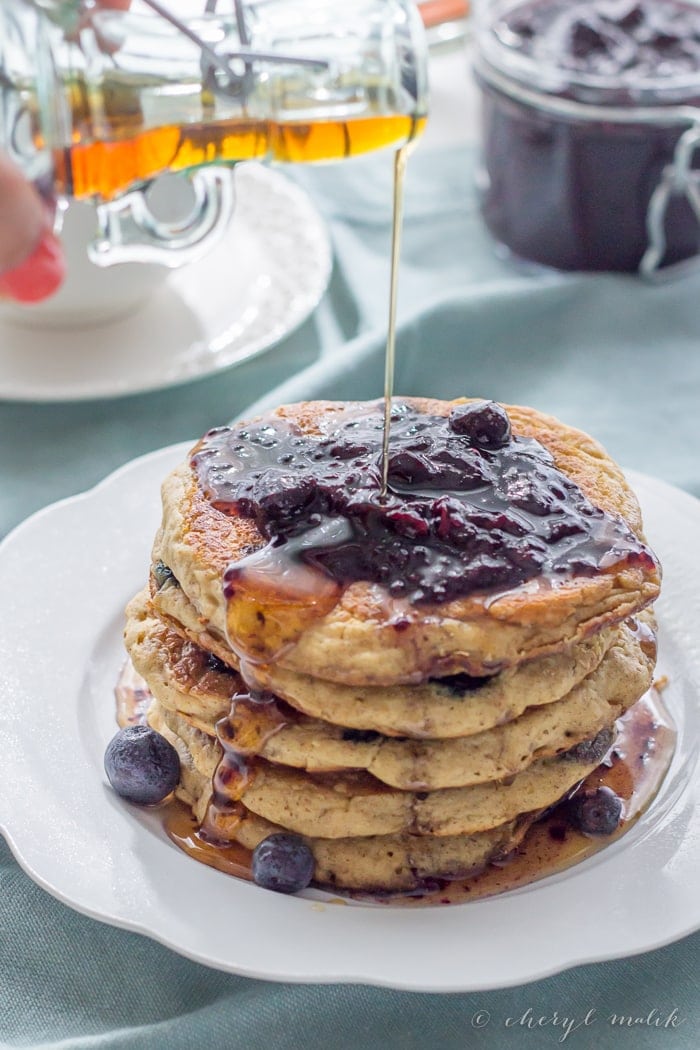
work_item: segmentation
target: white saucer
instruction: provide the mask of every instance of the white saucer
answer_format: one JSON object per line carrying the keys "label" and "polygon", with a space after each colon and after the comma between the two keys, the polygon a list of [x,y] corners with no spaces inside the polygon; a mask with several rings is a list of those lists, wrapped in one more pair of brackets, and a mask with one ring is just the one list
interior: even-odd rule
{"label": "white saucer", "polygon": [[305,193],[282,174],[255,164],[244,164],[236,169],[237,204],[233,222],[221,241],[203,259],[172,273],[136,313],[116,321],[93,326],[55,329],[29,326],[0,318],[0,398],[21,401],[57,401],[118,396],[171,386],[221,370],[265,351],[296,329],[321,301],[331,274],[332,256],[327,226]]}
{"label": "white saucer", "polygon": [[0,546],[0,664],[2,668],[0,826],[21,866],[35,881],[71,907],[106,922],[150,936],[189,958],[231,972],[283,981],[362,982],[411,990],[472,991],[524,983],[581,963],[629,955],[663,945],[700,928],[700,821],[698,768],[700,744],[700,565],[697,558],[700,502],[660,481],[639,474],[629,476],[642,504],[649,540],[664,564],[664,587],[658,605],[660,656],[658,674],[669,676],[663,698],[678,727],[678,745],[669,773],[650,808],[624,837],[574,868],[499,897],[441,908],[408,909],[357,904],[338,906],[317,890],[286,898],[193,862],[164,837],[158,815],[127,806],[108,787],[102,766],[104,747],[115,731],[113,687],[125,657],[122,634],[124,604],[145,583],[152,539],[160,517],[159,486],[164,475],[187,453],[186,445],[162,450],[127,465],[92,491],[51,506],[20,525]]}

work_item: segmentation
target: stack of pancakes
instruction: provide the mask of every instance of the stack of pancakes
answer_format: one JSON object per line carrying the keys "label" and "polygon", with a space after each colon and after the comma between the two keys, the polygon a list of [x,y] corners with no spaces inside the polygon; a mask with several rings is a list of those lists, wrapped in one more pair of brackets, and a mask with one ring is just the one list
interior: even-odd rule
{"label": "stack of pancakes", "polygon": [[[332,607],[312,616],[297,615],[297,630],[279,645],[280,626],[265,595],[246,619],[246,649],[231,643],[230,616],[222,582],[228,567],[266,545],[254,521],[216,509],[189,460],[167,478],[163,487],[163,520],[154,547],[150,584],[127,607],[126,643],[133,663],[154,696],[148,721],[176,747],[182,761],[178,796],[190,806],[204,837],[218,844],[235,841],[251,849],[270,834],[283,830],[301,835],[315,855],[315,883],[342,889],[405,891],[426,885],[432,879],[464,876],[508,855],[521,841],[535,819],[574,789],[599,763],[613,742],[616,721],[651,685],[656,654],[651,603],[658,592],[659,572],[653,558],[610,558],[610,566],[591,574],[536,579],[497,593],[474,593],[442,603],[410,603],[363,579],[342,586]],[[539,440],[553,456],[557,469],[576,483],[595,506],[626,522],[633,534],[642,538],[639,508],[619,469],[592,439],[530,409],[507,407],[514,434]],[[272,413],[309,434],[335,406],[313,402]],[[412,400],[418,411],[447,416],[455,403]]]}

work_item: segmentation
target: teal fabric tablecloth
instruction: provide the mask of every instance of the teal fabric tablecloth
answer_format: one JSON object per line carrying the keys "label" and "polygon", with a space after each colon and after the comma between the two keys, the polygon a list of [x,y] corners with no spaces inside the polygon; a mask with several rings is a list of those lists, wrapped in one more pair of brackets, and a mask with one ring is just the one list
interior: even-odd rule
{"label": "teal fabric tablecloth", "polygon": [[[435,996],[353,986],[275,985],[219,973],[189,962],[140,936],[113,929],[72,912],[30,882],[0,842],[0,1046],[216,1048],[255,1050],[373,1050],[378,1047],[456,1050],[469,1047],[688,1048],[700,1046],[699,935],[635,958],[582,967],[527,986],[488,993]],[[537,406],[595,434],[625,466],[658,476],[700,497],[700,274],[650,287],[631,277],[544,274],[500,258],[479,220],[473,188],[473,157],[467,149],[418,152],[410,167],[401,290],[397,393],[441,396],[480,395]],[[283,344],[255,361],[182,387],[111,401],[48,405],[0,404],[0,536],[41,506],[91,486],[112,469],[145,451],[198,434],[248,409],[252,402],[267,404],[304,397],[375,397],[381,390],[388,276],[391,157],[378,156],[332,168],[294,172],[330,221],[337,260],[329,293],[313,317]],[[594,1009],[595,1022],[566,1034],[561,1021],[581,1022]],[[641,1019],[632,1028],[612,1023],[612,1014]],[[591,909],[591,922],[605,923],[592,902],[571,902]]]}

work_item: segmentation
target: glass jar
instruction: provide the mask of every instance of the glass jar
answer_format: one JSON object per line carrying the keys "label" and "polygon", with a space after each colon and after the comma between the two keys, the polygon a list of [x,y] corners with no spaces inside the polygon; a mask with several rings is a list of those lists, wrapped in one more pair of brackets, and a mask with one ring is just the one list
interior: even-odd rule
{"label": "glass jar", "polygon": [[[92,256],[100,264],[133,260],[179,262],[223,224],[233,205],[231,179],[222,168],[250,159],[302,162],[335,160],[391,145],[400,146],[419,133],[425,121],[427,88],[426,51],[422,22],[412,0],[232,0],[136,0],[115,10],[86,0],[3,0],[0,10],[0,144],[30,177],[65,197],[97,201],[101,232]],[[143,189],[163,172],[184,172],[196,190],[193,214],[183,223],[168,226],[151,215]]]}
{"label": "glass jar", "polygon": [[642,271],[645,275],[694,256],[700,251],[700,186],[695,153],[700,140],[700,8],[690,0],[517,0],[481,0],[477,4],[476,76],[482,99],[483,147],[480,181],[482,213],[492,233],[517,256],[564,270]]}

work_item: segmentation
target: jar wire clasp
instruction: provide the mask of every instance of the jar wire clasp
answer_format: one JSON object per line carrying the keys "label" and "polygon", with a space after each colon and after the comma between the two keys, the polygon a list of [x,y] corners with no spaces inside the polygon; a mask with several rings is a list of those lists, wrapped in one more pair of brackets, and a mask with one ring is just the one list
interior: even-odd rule
{"label": "jar wire clasp", "polygon": [[[187,24],[158,0],[142,0],[145,4],[197,46],[202,52],[203,66],[207,72],[223,74],[223,84],[217,76],[215,88],[220,93],[229,93],[237,96],[251,83],[253,63],[258,62],[286,65],[292,64],[318,70],[326,70],[331,66],[328,61],[320,58],[251,49],[251,41],[246,22],[243,0],[232,0],[240,44],[239,48],[223,53],[216,50]],[[206,0],[205,13],[212,14],[217,12],[218,0]]]}
{"label": "jar wire clasp", "polygon": [[669,269],[677,273],[683,263],[661,270],[667,246],[665,228],[667,211],[672,197],[684,196],[688,202],[700,227],[700,170],[692,168],[696,150],[700,144],[700,121],[693,124],[680,136],[674,151],[673,162],[665,167],[649,202],[646,222],[648,246],[639,265],[639,271],[642,276],[659,280]]}

